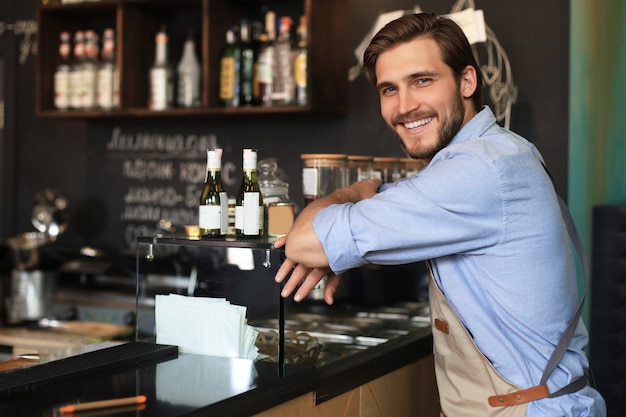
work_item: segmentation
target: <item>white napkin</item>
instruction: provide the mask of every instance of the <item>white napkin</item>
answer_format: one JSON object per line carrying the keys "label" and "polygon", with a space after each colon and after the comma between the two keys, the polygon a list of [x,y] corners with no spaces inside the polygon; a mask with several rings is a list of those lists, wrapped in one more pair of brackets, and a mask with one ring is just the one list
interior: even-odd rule
{"label": "white napkin", "polygon": [[156,295],[155,306],[156,342],[160,344],[177,345],[180,353],[190,353],[215,356],[253,359],[257,357],[258,349],[255,344],[258,333],[254,327],[247,325],[246,312],[246,307],[234,305],[222,298],[196,297],[190,297],[174,294],[167,295]]}

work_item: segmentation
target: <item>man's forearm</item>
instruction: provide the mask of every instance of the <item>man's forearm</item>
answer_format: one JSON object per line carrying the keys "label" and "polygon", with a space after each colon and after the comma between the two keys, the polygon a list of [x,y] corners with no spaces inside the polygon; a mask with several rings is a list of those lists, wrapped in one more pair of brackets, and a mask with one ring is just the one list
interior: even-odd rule
{"label": "man's forearm", "polygon": [[286,243],[286,254],[288,258],[298,263],[301,263],[310,267],[323,267],[328,266],[328,260],[322,245],[317,236],[313,227],[313,221],[316,214],[323,209],[334,204],[355,203],[363,199],[375,195],[380,184],[380,180],[366,180],[335,191],[327,196],[318,199],[312,202],[304,208],[296,218],[292,227],[287,236]]}
{"label": "man's forearm", "polygon": [[285,249],[287,258],[310,267],[321,267],[328,266],[328,260],[321,244],[315,233],[313,226],[313,221],[316,214],[321,210],[333,204],[339,204],[342,202],[332,193],[329,195],[318,199],[308,204],[297,216],[287,236]]}

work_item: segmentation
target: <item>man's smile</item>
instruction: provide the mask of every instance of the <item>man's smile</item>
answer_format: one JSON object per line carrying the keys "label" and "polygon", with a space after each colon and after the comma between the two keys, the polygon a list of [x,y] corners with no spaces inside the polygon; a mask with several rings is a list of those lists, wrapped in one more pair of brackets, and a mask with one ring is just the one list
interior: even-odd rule
{"label": "man's smile", "polygon": [[434,118],[435,117],[429,117],[420,120],[409,122],[404,122],[403,124],[405,128],[410,129],[415,129],[425,125],[431,122]]}

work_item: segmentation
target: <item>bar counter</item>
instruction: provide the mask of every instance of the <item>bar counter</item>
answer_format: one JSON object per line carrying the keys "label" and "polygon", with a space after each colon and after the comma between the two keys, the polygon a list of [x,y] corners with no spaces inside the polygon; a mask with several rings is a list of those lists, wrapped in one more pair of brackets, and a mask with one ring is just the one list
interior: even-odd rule
{"label": "bar counter", "polygon": [[[318,367],[288,365],[280,377],[276,363],[177,353],[143,360],[127,359],[126,363],[92,371],[85,369],[79,375],[67,377],[57,381],[32,384],[0,394],[0,416],[59,416],[58,408],[65,405],[142,395],[148,397],[145,406],[129,406],[76,413],[81,416],[103,415],[122,416],[216,416],[227,415],[232,417],[258,415],[265,417],[295,415],[291,410],[300,410],[297,415],[335,416],[339,407],[344,415],[360,415],[345,412],[355,407],[349,404],[360,387],[366,387],[374,394],[377,386],[371,381],[380,380],[385,387],[379,395],[394,391],[405,392],[407,398],[391,401],[405,414],[383,414],[384,401],[376,400],[380,415],[439,415],[434,410],[437,402],[432,361],[432,336],[429,328],[422,328],[325,365]],[[9,371],[0,375],[0,381],[18,371]],[[106,349],[74,357],[101,354]],[[403,370],[405,377],[394,374]],[[326,406],[336,400],[337,404],[332,407]],[[417,376],[414,368],[423,375]]]}

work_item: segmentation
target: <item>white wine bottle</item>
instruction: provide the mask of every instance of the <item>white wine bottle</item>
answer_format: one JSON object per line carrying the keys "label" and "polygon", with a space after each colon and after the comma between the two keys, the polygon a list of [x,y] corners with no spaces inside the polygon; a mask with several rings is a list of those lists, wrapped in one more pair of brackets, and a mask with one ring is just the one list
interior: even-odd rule
{"label": "white wine bottle", "polygon": [[255,238],[263,236],[264,205],[257,178],[257,151],[252,149],[243,149],[243,176],[240,188],[236,198],[235,217],[235,230],[237,238]]}
{"label": "white wine bottle", "polygon": [[63,31],[60,35],[59,57],[61,61],[56,70],[54,76],[54,100],[55,108],[59,110],[67,110],[70,106],[70,79],[71,75],[70,58],[71,50],[70,41],[71,37],[69,32]]}
{"label": "white wine bottle", "polygon": [[82,109],[82,98],[84,90],[83,73],[83,66],[85,59],[85,38],[84,31],[79,30],[74,33],[74,41],[73,60],[70,71],[70,98],[69,107],[74,110],[78,110]]}
{"label": "white wine bottle", "polygon": [[81,101],[81,109],[86,110],[90,110],[97,107],[97,102],[96,98],[97,92],[97,79],[99,63],[98,61],[99,51],[99,38],[94,30],[87,30],[85,33],[85,59],[83,65],[83,81],[82,79],[83,87]]}
{"label": "white wine bottle", "polygon": [[204,186],[200,197],[199,208],[199,220],[200,236],[203,238],[225,237],[228,223],[228,198],[226,193],[223,188],[221,178],[221,165],[222,149],[218,148],[214,150],[207,150],[207,172]]}
{"label": "white wine bottle", "polygon": [[168,50],[169,38],[163,26],[157,34],[155,38],[155,61],[149,72],[150,84],[150,91],[148,107],[152,110],[162,110],[172,108],[174,103],[173,70],[170,65],[168,58]]}
{"label": "white wine bottle", "polygon": [[273,73],[273,82],[272,103],[275,105],[288,105],[292,103],[294,98],[294,83],[292,67],[292,50],[290,37],[292,20],[289,16],[283,16],[280,20],[279,34],[273,46],[274,50]]}
{"label": "white wine bottle", "polygon": [[101,64],[98,70],[97,77],[97,104],[100,109],[106,110],[110,110],[118,107],[119,101],[119,77],[116,64],[115,49],[115,32],[113,28],[108,28],[104,31],[101,55]]}
{"label": "white wine bottle", "polygon": [[199,62],[196,56],[195,45],[192,34],[190,32],[184,45],[183,54],[177,68],[178,79],[177,100],[178,106],[183,108],[198,107],[200,104],[200,75],[201,71]]}

